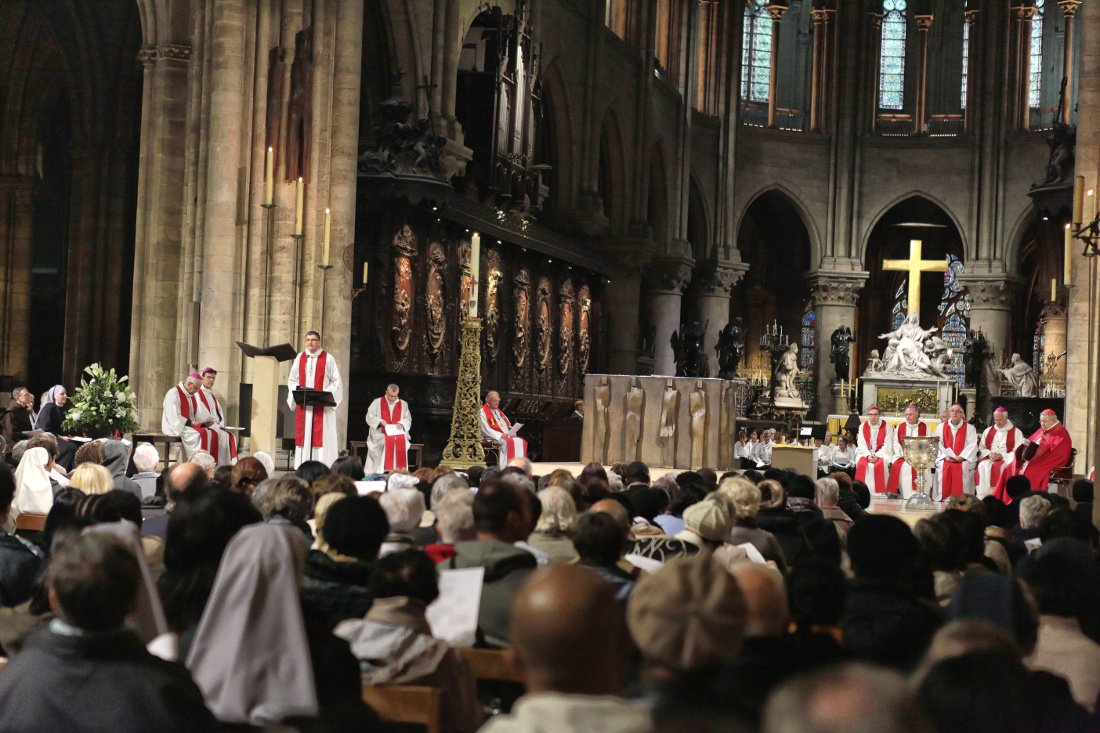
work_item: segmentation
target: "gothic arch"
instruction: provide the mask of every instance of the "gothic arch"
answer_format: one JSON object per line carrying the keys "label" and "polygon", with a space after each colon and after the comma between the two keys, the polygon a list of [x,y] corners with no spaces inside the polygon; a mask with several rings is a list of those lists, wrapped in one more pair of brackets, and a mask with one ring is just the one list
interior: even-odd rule
{"label": "gothic arch", "polygon": [[[416,100],[418,110],[426,109],[421,107],[420,94],[416,87],[428,72],[421,64],[422,55],[419,35],[416,31],[415,12],[412,6],[412,0],[385,0],[385,7],[381,14],[386,20],[385,37],[388,48],[392,53],[393,67],[405,72],[399,84],[401,95],[407,100]],[[460,44],[464,35],[459,35]],[[442,80],[432,80],[438,84]]]}
{"label": "gothic arch", "polygon": [[876,227],[885,216],[898,205],[910,199],[922,199],[940,210],[952,223],[961,241],[963,255],[961,259],[965,262],[975,257],[971,250],[971,246],[966,237],[965,231],[953,210],[943,201],[934,195],[924,191],[912,190],[894,198],[880,208],[868,222],[861,235],[858,257],[863,266],[867,267],[866,259],[872,235]]}
{"label": "gothic arch", "polygon": [[808,235],[809,240],[811,268],[815,268],[821,263],[822,253],[819,234],[814,220],[801,198],[787,187],[775,182],[760,189],[750,196],[740,211],[733,230],[735,233],[734,246],[736,246],[736,234],[740,232],[746,214],[757,200],[762,196],[769,193],[776,193],[783,197],[797,213]]}
{"label": "gothic arch", "polygon": [[652,231],[652,238],[660,246],[664,245],[672,237],[668,225],[669,218],[668,177],[665,152],[660,138],[652,145],[648,166],[647,215],[647,221]]}
{"label": "gothic arch", "polygon": [[1022,208],[1015,221],[1005,242],[1003,254],[995,251],[992,256],[994,260],[1003,258],[1008,275],[1020,275],[1019,268],[1021,249],[1028,239],[1036,219],[1035,210],[1032,205],[1028,204]]}
{"label": "gothic arch", "polygon": [[551,192],[551,196],[557,199],[561,208],[572,208],[575,197],[576,184],[574,160],[577,141],[574,134],[572,101],[569,94],[569,86],[562,70],[562,64],[556,59],[547,66],[542,75],[544,107],[547,112],[545,123],[549,123],[552,134],[553,159],[548,161],[553,167],[554,180],[558,190]]}
{"label": "gothic arch", "polygon": [[693,254],[697,263],[710,260],[714,252],[712,237],[711,217],[702,187],[693,171],[689,176],[689,190],[687,220],[687,238],[691,242]]}

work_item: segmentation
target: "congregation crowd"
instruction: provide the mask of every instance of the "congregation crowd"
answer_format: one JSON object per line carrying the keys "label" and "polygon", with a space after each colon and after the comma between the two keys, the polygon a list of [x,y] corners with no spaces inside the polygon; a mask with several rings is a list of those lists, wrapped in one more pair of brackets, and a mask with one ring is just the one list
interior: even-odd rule
{"label": "congregation crowd", "polygon": [[[58,440],[46,433],[18,444],[0,473],[0,645],[7,662],[0,674],[0,731],[379,730],[380,720],[363,700],[362,685],[421,684],[443,689],[445,731],[535,731],[1089,731],[1100,726],[1100,569],[1090,481],[1073,484],[1073,500],[1032,488],[1023,474],[1008,479],[1007,500],[963,494],[911,527],[896,516],[870,513],[868,486],[839,471],[817,479],[774,468],[717,474],[708,468],[651,478],[647,465],[585,466],[578,477],[563,469],[537,477],[524,457],[498,467],[454,471],[444,466],[389,474],[383,488],[366,482],[360,459],[343,455],[331,466],[307,460],[293,472],[276,472],[269,456],[241,454],[235,464],[219,466],[204,450],[160,473],[153,447],[95,440],[78,448],[72,472],[57,469]],[[475,645],[510,650],[522,671],[525,691],[516,699],[486,699],[462,653],[434,636],[425,611],[439,595],[440,571],[484,568]],[[40,532],[17,530],[19,513],[46,514]]]}

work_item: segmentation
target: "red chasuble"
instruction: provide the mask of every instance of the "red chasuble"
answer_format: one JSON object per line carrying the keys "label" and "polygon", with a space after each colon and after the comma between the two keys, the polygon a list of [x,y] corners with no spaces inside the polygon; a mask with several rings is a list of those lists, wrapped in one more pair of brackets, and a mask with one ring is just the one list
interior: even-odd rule
{"label": "red chasuble", "polygon": [[[318,447],[323,445],[324,429],[323,408],[319,411],[314,407],[310,447]],[[322,350],[317,358],[314,379],[312,388],[319,391],[323,390],[327,363],[327,352]],[[305,447],[305,424],[306,420],[305,409],[300,406],[296,405],[296,421],[295,446],[300,447]],[[299,360],[299,385],[306,386],[308,356],[303,351]]]}
{"label": "red chasuble", "polygon": [[1033,457],[1023,466],[1018,466],[1018,459],[1011,468],[1002,472],[993,495],[1006,503],[1010,503],[1005,487],[1008,478],[1021,473],[1029,479],[1033,491],[1044,491],[1048,489],[1050,471],[1067,464],[1072,453],[1072,443],[1070,435],[1060,422],[1045,433],[1041,427],[1028,439],[1039,444]]}
{"label": "red chasuble", "polygon": [[[383,471],[391,471],[397,469],[404,470],[408,468],[407,459],[406,440],[404,434],[392,436],[384,433],[383,427],[384,439],[384,454]],[[387,400],[383,397],[380,401],[380,412],[383,426],[391,424],[399,425],[402,417],[402,403],[397,400],[392,410]]]}

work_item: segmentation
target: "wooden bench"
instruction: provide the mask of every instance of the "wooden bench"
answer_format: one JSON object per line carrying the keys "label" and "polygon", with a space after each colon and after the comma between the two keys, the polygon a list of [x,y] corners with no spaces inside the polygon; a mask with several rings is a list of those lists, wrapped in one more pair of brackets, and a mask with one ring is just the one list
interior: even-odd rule
{"label": "wooden bench", "polygon": [[443,733],[443,692],[440,688],[410,685],[362,685],[362,698],[378,715],[384,723],[399,725],[422,725],[427,733]]}
{"label": "wooden bench", "polygon": [[132,443],[135,447],[142,442],[146,442],[150,443],[157,449],[158,455],[162,453],[161,447],[163,447],[163,460],[164,470],[167,470],[171,463],[171,448],[173,444],[179,444],[181,454],[183,450],[182,442],[179,436],[166,435],[160,432],[153,432],[136,432],[132,434]]}
{"label": "wooden bench", "polygon": [[[423,444],[414,443],[410,443],[408,447],[409,461],[408,469],[413,472],[423,466]],[[366,454],[369,449],[369,441],[349,441],[348,444],[350,454],[357,457],[365,464]]]}
{"label": "wooden bench", "polygon": [[17,516],[15,527],[17,532],[39,532],[43,531],[47,515],[38,513],[22,513]]}
{"label": "wooden bench", "polygon": [[[1077,452],[1077,448],[1071,448],[1071,454],[1066,465],[1056,467],[1050,470],[1049,475],[1049,483],[1055,485],[1060,488],[1065,484],[1072,483],[1074,476],[1074,469]],[[1068,497],[1069,493],[1068,490],[1063,493],[1062,491],[1054,491],[1056,492]]]}
{"label": "wooden bench", "polygon": [[487,681],[506,682],[525,685],[525,677],[512,650],[469,648],[460,648],[461,653],[469,665],[476,679],[480,681]]}

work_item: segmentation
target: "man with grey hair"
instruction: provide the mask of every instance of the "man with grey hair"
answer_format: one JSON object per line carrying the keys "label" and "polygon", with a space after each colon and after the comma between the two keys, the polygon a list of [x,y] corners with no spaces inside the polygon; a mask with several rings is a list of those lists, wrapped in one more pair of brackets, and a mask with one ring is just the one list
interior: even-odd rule
{"label": "man with grey hair", "polygon": [[533,464],[525,455],[511,459],[508,463],[508,467],[516,467],[521,469],[529,480],[533,478]]}
{"label": "man with grey hair", "polygon": [[409,431],[413,422],[407,401],[399,398],[399,387],[395,384],[388,384],[384,396],[374,399],[366,412],[366,422],[369,429],[367,458],[364,469],[367,474],[375,474],[398,470],[408,470],[407,450],[410,440]]}
{"label": "man with grey hair", "polygon": [[1020,528],[1013,533],[1013,544],[1018,547],[1022,545],[1030,553],[1042,546],[1042,541],[1040,537],[1039,525],[1051,510],[1051,504],[1047,497],[1032,493],[1020,501],[1019,514]]}
{"label": "man with grey hair", "polygon": [[147,498],[155,494],[158,475],[155,471],[160,459],[157,449],[151,443],[143,442],[136,446],[132,458],[136,472],[131,478],[140,487],[142,499]]}
{"label": "man with grey hair", "polygon": [[853,523],[852,519],[838,506],[839,498],[839,486],[835,478],[825,477],[815,481],[817,503],[822,512],[824,518],[833,522],[842,540],[846,537]]}
{"label": "man with grey hair", "polygon": [[514,434],[511,422],[500,408],[501,397],[497,391],[489,391],[486,395],[485,402],[482,406],[480,414],[480,428],[482,439],[497,443],[499,456],[498,467],[503,470],[513,459],[527,456],[527,442]]}
{"label": "man with grey hair", "polygon": [[764,431],[763,438],[757,445],[754,451],[753,458],[757,467],[771,466],[772,454],[776,432],[772,427]]}
{"label": "man with grey hair", "polygon": [[199,450],[192,454],[188,462],[199,465],[206,474],[208,478],[212,478],[213,474],[217,467],[217,461],[210,453],[204,450]]}
{"label": "man with grey hair", "polygon": [[201,411],[196,396],[202,383],[201,375],[192,371],[186,378],[166,393],[163,403],[162,432],[166,435],[179,436],[184,454],[187,458],[199,450],[209,450],[218,439],[211,427],[214,421]]}
{"label": "man with grey hair", "polygon": [[12,401],[4,412],[0,429],[0,433],[5,441],[10,444],[23,439],[24,433],[32,430],[36,416],[33,409],[34,403],[34,395],[25,387],[17,387],[12,392]]}
{"label": "man with grey hair", "polygon": [[931,733],[935,730],[918,704],[910,687],[900,674],[883,668],[857,663],[851,663],[838,667],[830,668],[797,678],[779,687],[769,699],[764,711],[763,733]]}
{"label": "man with grey hair", "polygon": [[433,509],[436,519],[436,526],[439,541],[428,545],[423,549],[437,564],[455,556],[454,543],[477,539],[473,511],[474,493],[468,490],[453,490],[442,496]]}

